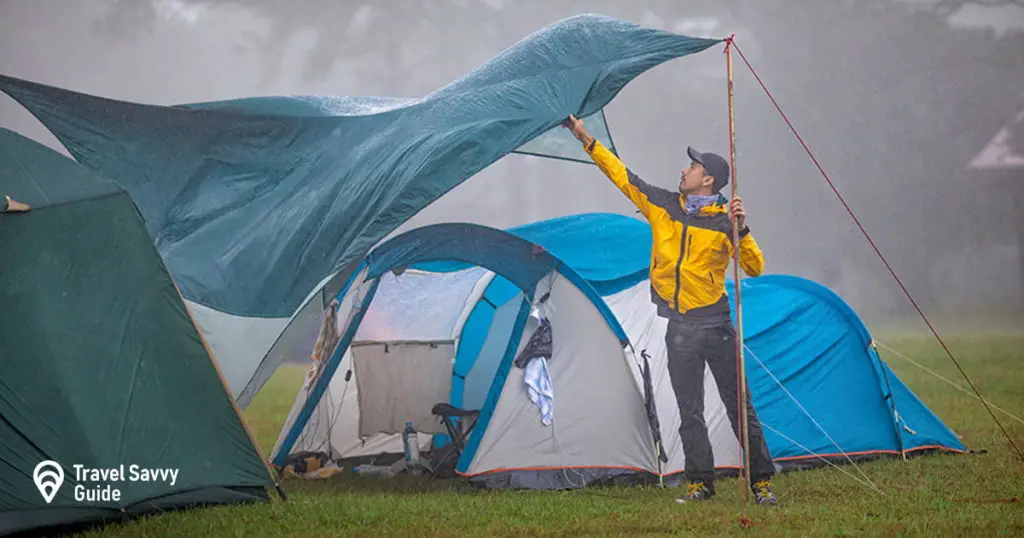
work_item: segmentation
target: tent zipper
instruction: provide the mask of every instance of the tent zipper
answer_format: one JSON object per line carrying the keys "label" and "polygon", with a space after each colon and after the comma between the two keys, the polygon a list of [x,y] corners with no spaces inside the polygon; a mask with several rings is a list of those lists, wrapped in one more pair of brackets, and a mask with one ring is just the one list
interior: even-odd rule
{"label": "tent zipper", "polygon": [[680,311],[679,304],[679,299],[681,275],[681,266],[684,258],[687,253],[687,237],[688,225],[684,223],[682,235],[680,243],[681,243],[681,251],[677,261],[675,280],[674,308],[678,311]]}

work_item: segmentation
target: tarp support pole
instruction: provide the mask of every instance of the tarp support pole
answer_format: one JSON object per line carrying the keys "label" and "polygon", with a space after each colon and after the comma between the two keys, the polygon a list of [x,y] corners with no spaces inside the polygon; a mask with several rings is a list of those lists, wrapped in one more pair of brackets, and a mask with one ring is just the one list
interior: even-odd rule
{"label": "tarp support pole", "polygon": [[[750,465],[748,424],[746,378],[744,354],[741,288],[739,225],[736,218],[732,216],[733,261],[737,332],[736,339],[738,411],[737,415],[740,419],[738,436],[744,463],[738,477],[740,512],[740,526],[744,528],[752,526],[752,522],[745,517],[745,504],[750,483]],[[726,56],[728,103],[729,135],[730,167],[732,172],[730,208],[738,193],[736,166],[735,133],[734,88],[731,48],[735,34],[725,39],[726,46],[724,52]]]}

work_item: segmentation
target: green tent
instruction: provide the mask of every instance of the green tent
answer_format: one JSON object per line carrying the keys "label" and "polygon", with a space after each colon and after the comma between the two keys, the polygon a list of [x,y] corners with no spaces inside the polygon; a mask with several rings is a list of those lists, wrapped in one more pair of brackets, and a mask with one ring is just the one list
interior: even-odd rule
{"label": "green tent", "polygon": [[[125,519],[149,512],[206,504],[267,501],[274,480],[159,255],[131,198],[115,184],[95,176],[72,160],[11,131],[0,129],[0,344],[0,535],[56,525]],[[32,206],[28,211],[13,212],[7,198]]]}

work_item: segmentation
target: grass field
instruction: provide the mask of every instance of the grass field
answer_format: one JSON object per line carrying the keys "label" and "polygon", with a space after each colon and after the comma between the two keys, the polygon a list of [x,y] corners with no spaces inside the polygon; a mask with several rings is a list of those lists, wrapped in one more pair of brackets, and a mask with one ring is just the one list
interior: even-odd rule
{"label": "grass field", "polygon": [[[402,476],[387,481],[344,474],[321,481],[286,480],[283,484],[289,501],[259,505],[220,507],[171,513],[108,527],[86,534],[93,537],[132,536],[246,537],[267,536],[564,536],[640,535],[859,536],[1024,536],[1024,463],[1014,459],[1011,449],[980,402],[885,349],[881,355],[909,387],[973,449],[988,453],[867,462],[859,466],[885,494],[879,494],[834,468],[782,474],[774,480],[781,504],[773,509],[748,505],[747,515],[755,524],[749,530],[739,528],[736,480],[720,481],[719,496],[709,503],[681,505],[674,502],[680,490],[636,487],[597,488],[567,492],[487,492],[460,485]],[[945,336],[947,343],[987,399],[1018,417],[1024,415],[1024,332],[993,334],[964,334]],[[264,451],[271,450],[303,374],[299,367],[282,368],[244,413]],[[883,343],[964,387],[963,379],[932,337],[883,336]],[[995,411],[1016,442],[1024,444],[1024,424]]]}

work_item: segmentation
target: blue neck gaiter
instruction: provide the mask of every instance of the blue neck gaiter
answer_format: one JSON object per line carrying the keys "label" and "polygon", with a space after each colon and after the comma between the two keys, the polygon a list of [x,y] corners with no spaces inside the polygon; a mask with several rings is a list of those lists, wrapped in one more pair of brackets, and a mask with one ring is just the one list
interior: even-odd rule
{"label": "blue neck gaiter", "polygon": [[705,207],[719,202],[723,197],[719,194],[715,194],[711,195],[689,195],[685,197],[684,211],[688,214],[695,214]]}

